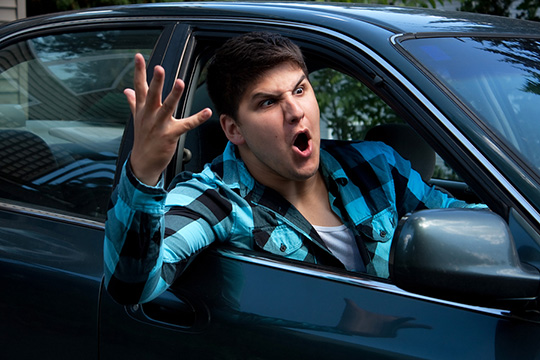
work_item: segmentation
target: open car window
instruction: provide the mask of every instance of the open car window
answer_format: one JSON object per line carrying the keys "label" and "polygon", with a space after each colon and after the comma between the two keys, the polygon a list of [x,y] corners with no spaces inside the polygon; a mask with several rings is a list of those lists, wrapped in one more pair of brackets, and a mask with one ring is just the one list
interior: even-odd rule
{"label": "open car window", "polygon": [[[424,151],[433,153],[430,158],[424,161],[435,161],[431,166],[433,171],[426,181],[439,180],[460,181],[459,175],[417,134],[406,123],[395,111],[376,94],[363,83],[351,76],[332,68],[323,68],[310,73],[310,80],[314,88],[319,103],[321,115],[321,137],[327,139],[383,141],[394,147],[402,156],[407,157],[407,152],[400,150],[411,146],[421,147]],[[384,131],[404,131],[404,134],[385,134]],[[412,136],[407,144],[398,144],[408,136]],[[398,135],[400,139],[393,139]],[[429,166],[425,163],[422,167]],[[422,170],[417,168],[417,172]]]}
{"label": "open car window", "polygon": [[[411,161],[412,167],[420,173],[425,182],[438,186],[442,190],[457,198],[473,203],[480,202],[476,196],[457,174],[409,124],[386,102],[366,85],[348,72],[341,71],[331,64],[326,64],[318,56],[314,62],[316,66],[310,71],[310,79],[319,103],[321,118],[321,138],[349,141],[381,141],[392,147],[403,157]],[[204,164],[208,163],[223,152],[227,141],[220,126],[218,114],[214,111],[211,119],[186,134],[184,145],[184,160],[181,169],[197,173],[203,169]],[[193,67],[191,84],[187,99],[186,115],[190,115],[212,105],[206,87],[206,63],[213,53],[204,47],[208,53],[200,55]],[[307,57],[308,67],[310,59]]]}

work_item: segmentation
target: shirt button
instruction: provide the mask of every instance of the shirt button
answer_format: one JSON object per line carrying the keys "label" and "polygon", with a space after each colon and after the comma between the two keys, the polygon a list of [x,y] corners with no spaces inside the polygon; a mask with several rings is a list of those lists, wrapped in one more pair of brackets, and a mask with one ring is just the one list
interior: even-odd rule
{"label": "shirt button", "polygon": [[281,252],[285,252],[287,248],[286,245],[282,244],[281,243],[280,250]]}
{"label": "shirt button", "polygon": [[386,237],[387,233],[386,231],[382,230],[381,230],[379,234],[381,238],[382,238]]}

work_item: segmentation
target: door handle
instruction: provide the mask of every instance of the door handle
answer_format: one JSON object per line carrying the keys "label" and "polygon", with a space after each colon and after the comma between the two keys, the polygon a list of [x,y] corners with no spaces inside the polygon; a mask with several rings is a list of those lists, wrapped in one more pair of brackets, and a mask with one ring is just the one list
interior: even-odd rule
{"label": "door handle", "polygon": [[207,306],[193,295],[180,294],[176,292],[167,291],[149,303],[126,306],[127,313],[132,317],[138,320],[158,326],[162,326],[172,328],[177,330],[193,332],[200,332],[210,323],[210,312]]}

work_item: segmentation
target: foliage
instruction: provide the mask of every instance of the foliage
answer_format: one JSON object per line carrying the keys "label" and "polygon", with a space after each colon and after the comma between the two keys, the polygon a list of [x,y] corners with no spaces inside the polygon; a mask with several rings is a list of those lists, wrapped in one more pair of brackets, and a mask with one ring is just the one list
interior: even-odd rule
{"label": "foliage", "polygon": [[27,0],[27,15],[30,16],[54,12],[72,10],[103,6],[122,5],[148,3],[167,2],[176,1],[174,0],[53,0],[55,1],[47,0]]}
{"label": "foliage", "polygon": [[540,21],[540,17],[537,15],[539,7],[540,7],[540,0],[523,0],[517,7],[518,10],[521,10],[521,13],[516,17],[529,20]]}
{"label": "foliage", "polygon": [[510,14],[509,8],[513,1],[514,0],[491,0],[487,1],[469,0],[462,0],[460,9],[461,11],[474,12],[495,15],[504,16],[508,17]]}
{"label": "foliage", "polygon": [[[481,13],[504,16],[511,16],[511,14],[518,18],[530,20],[540,21],[537,13],[540,6],[540,0],[447,0],[449,1],[460,4],[459,10],[464,11]],[[80,9],[100,6],[119,5],[162,2],[179,1],[182,0],[56,0],[52,1],[48,0],[27,0],[27,11],[29,16],[58,11]],[[336,2],[376,4],[418,7],[430,7],[434,8],[445,3],[445,0],[310,0],[318,2]],[[513,12],[511,11],[513,3],[517,3]]]}
{"label": "foliage", "polygon": [[[522,0],[518,2],[514,0],[460,0],[461,4],[459,10],[464,11],[496,15],[509,17],[513,15],[517,18],[536,21],[540,21],[540,18],[536,15],[540,6],[540,0]],[[512,7],[517,3],[517,4],[512,12]]]}
{"label": "foliage", "polygon": [[423,7],[425,8],[430,6],[434,9],[439,2],[442,6],[445,0],[385,0],[314,0],[320,2],[333,2],[356,3],[372,4],[391,5],[405,6],[418,7]]}
{"label": "foliage", "polygon": [[380,124],[402,122],[396,114],[383,100],[362,83],[336,70],[328,68],[316,71],[309,76],[314,88],[320,108],[322,121],[326,123],[327,127],[332,130],[332,138],[345,140],[356,139],[363,139],[366,132],[374,126]]}

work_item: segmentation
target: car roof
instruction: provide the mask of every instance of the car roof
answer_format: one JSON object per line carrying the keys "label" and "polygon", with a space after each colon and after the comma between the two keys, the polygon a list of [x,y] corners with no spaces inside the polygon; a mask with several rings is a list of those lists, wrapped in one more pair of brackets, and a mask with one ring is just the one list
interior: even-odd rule
{"label": "car roof", "polygon": [[158,3],[130,5],[88,9],[84,10],[50,14],[16,21],[0,27],[0,38],[28,27],[41,26],[62,22],[84,21],[97,21],[137,17],[142,20],[170,18],[206,18],[210,19],[231,18],[244,18],[289,22],[297,22],[325,27],[338,31],[346,31],[347,27],[354,27],[360,24],[374,26],[396,34],[412,33],[449,34],[499,34],[519,36],[536,36],[540,34],[540,24],[535,22],[471,13],[422,8],[356,4],[312,3],[210,2],[184,2],[180,3]]}

